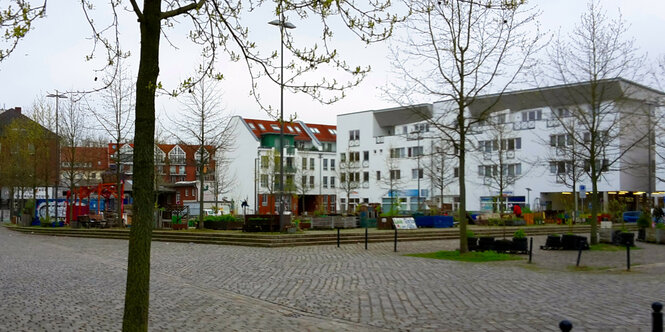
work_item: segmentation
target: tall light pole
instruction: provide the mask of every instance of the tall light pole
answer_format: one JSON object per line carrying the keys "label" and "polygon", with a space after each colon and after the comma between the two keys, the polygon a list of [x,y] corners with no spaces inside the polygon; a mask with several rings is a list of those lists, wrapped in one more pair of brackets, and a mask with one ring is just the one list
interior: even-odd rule
{"label": "tall light pole", "polygon": [[280,54],[280,120],[279,118],[280,126],[280,169],[279,182],[280,186],[279,191],[279,202],[278,209],[280,224],[280,230],[283,230],[285,226],[284,216],[284,204],[283,200],[284,192],[284,151],[285,153],[284,144],[284,122],[283,111],[284,107],[283,103],[284,99],[283,92],[284,94],[284,62],[283,64],[284,56],[284,37],[285,29],[291,29],[295,28],[295,25],[285,21],[282,5],[280,1],[279,11],[280,9],[280,19],[267,22],[271,25],[280,26],[280,45],[281,49]]}
{"label": "tall light pole", "polygon": [[528,188],[524,188],[527,190],[527,208],[528,206],[530,210],[530,193],[532,189],[527,187]]}
{"label": "tall light pole", "polygon": [[[54,191],[55,205],[55,221],[58,222],[58,195],[60,175],[60,166],[61,162],[60,157],[61,152],[60,149],[59,124],[58,112],[59,99],[64,98],[66,100],[67,96],[59,94],[57,89],[54,94],[48,94],[47,97],[51,98],[55,98],[56,102],[56,108],[55,112],[56,118],[56,138],[57,136],[56,145],[57,162],[56,167],[56,178]],[[47,211],[49,205],[47,201]]]}

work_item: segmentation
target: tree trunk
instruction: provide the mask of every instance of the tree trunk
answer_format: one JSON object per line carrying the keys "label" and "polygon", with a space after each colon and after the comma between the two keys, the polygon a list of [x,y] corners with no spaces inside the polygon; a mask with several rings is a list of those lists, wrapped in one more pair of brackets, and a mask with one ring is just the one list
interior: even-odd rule
{"label": "tree trunk", "polygon": [[464,109],[463,104],[460,103],[458,122],[460,138],[459,139],[459,163],[458,168],[459,190],[459,219],[460,241],[460,253],[464,253],[468,252],[468,243],[466,234],[467,230],[466,209],[466,197],[465,174],[465,148],[464,115],[463,116]]}
{"label": "tree trunk", "polygon": [[153,186],[154,176],[154,135],[155,113],[155,93],[159,71],[159,55],[161,0],[145,0],[143,4],[143,16],[140,20],[141,42],[140,61],[136,84],[135,141],[135,147],[133,159],[134,171],[134,183],[133,187],[134,195],[133,214],[134,218],[130,232],[127,275],[123,324],[123,331],[148,331],[150,260],[151,238],[154,202],[154,190]]}

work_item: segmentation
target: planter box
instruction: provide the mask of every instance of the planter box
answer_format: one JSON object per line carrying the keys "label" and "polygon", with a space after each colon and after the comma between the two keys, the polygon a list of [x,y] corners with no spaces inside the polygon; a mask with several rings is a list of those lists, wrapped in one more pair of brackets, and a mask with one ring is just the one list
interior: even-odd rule
{"label": "planter box", "polygon": [[652,228],[648,228],[646,229],[645,230],[645,240],[646,242],[655,243],[657,242],[656,233],[656,229]]}
{"label": "planter box", "polygon": [[623,232],[619,234],[620,244],[626,246],[624,245],[634,246],[635,238],[635,234],[631,232]]}
{"label": "planter box", "polygon": [[546,243],[544,247],[546,249],[562,249],[561,238],[560,236],[552,235],[548,235],[546,241]]}
{"label": "planter box", "polygon": [[299,225],[300,229],[310,229],[312,228],[312,224],[310,223],[302,223],[302,221]]}
{"label": "planter box", "polygon": [[494,244],[495,240],[494,237],[480,237],[479,240],[478,245],[478,249],[479,251],[483,251],[494,250]]}
{"label": "planter box", "polygon": [[663,244],[665,244],[665,229],[655,229],[655,231],[656,243]]}
{"label": "planter box", "polygon": [[173,230],[177,230],[188,229],[188,225],[186,224],[172,224],[171,227]]}
{"label": "planter box", "polygon": [[528,239],[526,238],[513,238],[512,245],[513,243],[512,250],[513,252],[520,253],[528,253]]}
{"label": "planter box", "polygon": [[600,235],[599,241],[602,243],[612,243],[612,238],[613,230],[610,228],[601,228],[599,233]]}
{"label": "planter box", "polygon": [[506,253],[511,251],[513,246],[513,242],[511,240],[505,239],[500,239],[502,240],[498,240],[494,241],[494,245],[496,252],[502,253]]}
{"label": "planter box", "polygon": [[467,237],[468,249],[470,251],[477,251],[478,249],[478,237]]}

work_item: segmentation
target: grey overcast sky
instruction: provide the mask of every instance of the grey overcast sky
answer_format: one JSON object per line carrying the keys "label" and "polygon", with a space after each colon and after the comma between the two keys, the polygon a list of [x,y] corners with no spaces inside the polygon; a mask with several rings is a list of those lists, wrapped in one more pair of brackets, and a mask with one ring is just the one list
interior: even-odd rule
{"label": "grey overcast sky", "polygon": [[[37,97],[54,91],[85,90],[95,86],[94,78],[102,76],[94,71],[99,62],[85,62],[84,57],[91,49],[92,43],[87,37],[90,33],[78,0],[60,0],[49,2],[47,17],[39,21],[10,57],[0,64],[0,108],[22,107],[26,110],[30,108]],[[346,33],[340,32],[335,35],[338,48],[343,56],[355,65],[372,65],[372,71],[361,85],[348,92],[346,99],[331,105],[322,105],[303,95],[296,96],[285,91],[285,117],[296,113],[298,118],[307,122],[334,124],[338,114],[393,106],[381,94],[380,87],[394,78],[391,72],[388,43],[366,46]],[[619,9],[630,26],[630,35],[634,37],[641,50],[648,53],[650,61],[665,54],[663,35],[665,31],[665,0],[603,0],[602,4],[610,17],[616,16]],[[266,114],[259,110],[249,92],[248,74],[242,64],[231,63],[225,58],[217,65],[226,77],[220,86],[226,110],[230,113],[252,118],[267,118]],[[163,37],[160,64],[160,80],[167,86],[173,87],[178,81],[190,75],[199,63],[198,53],[185,38],[187,30],[168,31],[169,40],[179,49],[174,49]],[[531,0],[542,12],[540,19],[541,29],[554,33],[560,29],[565,31],[575,25],[586,8],[586,0]],[[266,23],[274,18],[269,11],[253,13],[247,20],[247,24],[258,42],[273,50],[279,46],[279,31]],[[133,13],[126,12],[120,14],[121,40],[124,49],[133,52],[127,62],[134,74],[138,64],[138,24]],[[158,113],[168,112],[172,117],[181,106],[174,98],[160,96],[157,101]],[[274,101],[272,105],[279,105],[279,86],[264,84],[261,92],[264,101]],[[320,31],[300,26],[290,31],[294,36],[315,40]],[[99,5],[101,15],[105,0],[103,5]]]}

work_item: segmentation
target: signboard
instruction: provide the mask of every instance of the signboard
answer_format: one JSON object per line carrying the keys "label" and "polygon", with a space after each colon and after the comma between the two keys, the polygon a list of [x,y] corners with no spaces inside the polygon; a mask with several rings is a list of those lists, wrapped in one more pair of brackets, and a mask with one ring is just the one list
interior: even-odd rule
{"label": "signboard", "polygon": [[406,217],[408,218],[392,218],[394,224],[396,229],[417,229],[417,227],[414,218],[410,217]]}
{"label": "signboard", "polygon": [[582,198],[586,198],[586,186],[584,185],[580,185],[579,188],[579,197]]}

